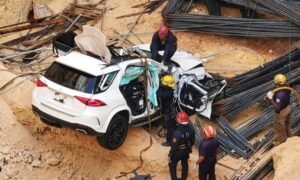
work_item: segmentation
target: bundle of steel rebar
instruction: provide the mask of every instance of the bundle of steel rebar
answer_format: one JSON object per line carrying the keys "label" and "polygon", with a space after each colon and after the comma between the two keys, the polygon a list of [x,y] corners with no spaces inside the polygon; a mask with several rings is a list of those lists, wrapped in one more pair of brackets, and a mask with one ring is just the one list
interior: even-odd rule
{"label": "bundle of steel rebar", "polygon": [[[274,133],[272,129],[270,132],[265,135],[266,142],[265,140],[265,142],[257,152],[243,165],[239,170],[234,173],[230,180],[245,180],[256,179],[264,173],[268,173],[263,171],[270,171],[270,163],[272,163],[271,158],[272,160],[271,151],[267,151],[272,147],[272,143],[274,139]],[[299,135],[300,131],[300,127],[298,123],[293,129],[293,135]]]}
{"label": "bundle of steel rebar", "polygon": [[244,137],[248,139],[249,139],[255,135],[263,129],[267,127],[271,124],[272,120],[273,109],[270,107],[268,107],[259,114],[253,118],[252,118],[246,122],[249,122],[239,129],[238,130],[239,133]]}
{"label": "bundle of steel rebar", "polygon": [[[274,84],[272,80],[271,80],[267,82],[260,85],[258,83],[257,86],[242,92],[216,102],[213,105],[213,115],[217,116],[217,117],[222,115],[229,119],[233,117],[242,111],[265,97],[267,92],[270,90],[274,88]],[[300,80],[300,68],[296,68],[286,74],[289,79],[289,83],[292,84],[298,84]]]}
{"label": "bundle of steel rebar", "polygon": [[219,125],[223,131],[229,138],[230,139],[235,143],[242,149],[249,151],[254,151],[254,149],[253,147],[244,136],[243,136],[232,127],[225,117],[221,116],[221,117],[217,119],[217,121]]}
{"label": "bundle of steel rebar", "polygon": [[144,6],[144,9],[150,13],[154,12],[154,11],[160,7],[166,0],[154,0],[156,1],[151,1]]}
{"label": "bundle of steel rebar", "polygon": [[[248,123],[244,125],[242,126],[244,127],[239,128],[238,131],[242,136],[248,139],[249,139],[254,136],[262,130],[271,125],[273,120],[273,108],[271,107],[269,107],[264,110],[258,115],[251,119],[247,121]],[[291,98],[294,99],[291,101],[292,105],[292,112],[291,116],[292,122],[291,126],[294,127],[299,121],[299,115],[300,111],[299,106],[294,103],[296,103],[296,99],[295,98]]]}
{"label": "bundle of steel rebar", "polygon": [[232,80],[234,83],[232,86],[227,88],[226,91],[225,95],[227,96],[231,96],[256,86],[263,83],[271,80],[278,73],[284,73],[284,74],[296,68],[300,67],[300,51],[299,49],[295,49],[290,52],[282,56],[262,65],[258,67],[240,75],[234,77]]}
{"label": "bundle of steel rebar", "polygon": [[263,12],[273,13],[273,12],[263,6],[262,6],[256,2],[255,2],[251,0],[221,0],[221,1],[226,3],[229,4],[236,5],[242,7],[244,7],[248,9],[257,10]]}
{"label": "bundle of steel rebar", "polygon": [[264,37],[300,37],[300,27],[286,21],[271,20],[265,19],[258,19],[242,18],[230,17],[210,16],[190,14],[169,14],[164,18],[169,27],[176,30],[181,30],[195,32],[200,32],[213,34],[226,35],[241,36]]}
{"label": "bundle of steel rebar", "polygon": [[220,146],[221,150],[227,154],[229,154],[234,157],[242,157],[246,159],[249,158],[250,154],[244,150],[242,149],[230,140],[228,136],[227,136],[223,133],[222,132],[218,132],[217,137],[220,144]]}
{"label": "bundle of steel rebar", "polygon": [[168,1],[168,3],[164,10],[163,14],[167,14],[182,13],[187,13],[191,8],[191,6],[194,1],[195,0],[170,0],[172,1]]}
{"label": "bundle of steel rebar", "polygon": [[288,19],[294,23],[298,25],[300,25],[300,12],[293,8],[291,8],[291,6],[286,3],[282,1],[276,0],[252,0],[254,1],[268,9],[274,12],[278,15],[284,17]]}
{"label": "bundle of steel rebar", "polygon": [[[251,153],[254,152],[254,148],[253,147],[249,141],[234,129],[226,119],[227,118],[221,117],[217,119],[218,124],[222,131],[223,131],[224,135],[220,135],[221,137],[226,139],[226,142],[230,142],[236,147],[228,147],[231,148],[239,155],[245,158],[248,158]],[[244,151],[241,153],[238,151],[235,150],[238,149]],[[222,145],[226,147],[227,146],[226,143]],[[221,144],[221,146],[223,142],[224,143],[223,141]]]}
{"label": "bundle of steel rebar", "polygon": [[279,72],[284,73],[289,71],[293,69],[294,68],[299,67],[300,51],[300,50],[296,48],[290,52],[273,60],[244,73],[236,76],[231,80],[234,82],[234,85],[227,89],[226,90],[226,94],[231,95],[236,94],[259,84],[271,80],[275,74]]}

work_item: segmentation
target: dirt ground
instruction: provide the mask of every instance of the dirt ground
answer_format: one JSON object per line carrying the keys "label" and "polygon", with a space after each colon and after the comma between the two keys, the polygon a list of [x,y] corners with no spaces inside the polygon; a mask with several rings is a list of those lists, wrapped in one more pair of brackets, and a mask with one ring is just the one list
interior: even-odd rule
{"label": "dirt ground", "polygon": [[288,139],[285,143],[273,149],[273,160],[275,172],[274,180],[282,180],[295,179],[299,179],[300,174],[299,169],[300,163],[300,159],[298,158],[300,154],[300,137],[293,137]]}
{"label": "dirt ground", "polygon": [[[30,79],[20,78],[14,84],[23,83],[12,89],[6,89],[0,92],[0,168],[0,179],[22,179],[26,180],[37,179],[63,180],[68,179],[115,179],[120,173],[134,169],[139,163],[139,156],[138,152],[149,144],[149,134],[144,128],[130,128],[128,136],[123,146],[115,151],[109,151],[102,148],[98,145],[95,138],[66,129],[58,129],[49,127],[41,123],[39,119],[31,111],[31,95],[34,84]],[[260,65],[286,52],[297,41],[280,38],[271,39],[263,38],[239,38],[181,32],[175,32],[178,39],[178,49],[192,52],[199,57],[211,56],[205,66],[209,72],[217,73],[227,76],[238,74]],[[103,31],[107,35],[115,35],[113,30],[125,34],[129,32],[128,25],[134,22],[137,17],[118,19],[114,17],[142,10],[132,8],[132,6],[144,2],[143,0],[106,0],[106,7],[111,10],[106,12],[103,21],[99,21],[95,26]],[[45,3],[55,13],[60,12],[71,0],[41,0],[37,1],[31,0],[0,0],[0,26],[3,26],[23,21],[31,3]],[[142,169],[137,172],[141,174],[151,174],[156,179],[169,179],[167,154],[169,149],[159,145],[164,140],[158,137],[156,132],[152,132],[154,139],[153,145],[143,156],[145,161]],[[129,40],[135,43],[150,43],[153,31],[156,31],[161,21],[160,13],[161,9],[149,15],[143,15],[133,32],[148,33],[140,36],[141,42],[135,37],[130,37]],[[4,70],[27,71],[29,69],[13,66],[4,66],[0,64],[0,82],[1,86],[16,76]],[[189,179],[197,179],[198,172],[194,167],[194,163],[197,157],[197,151],[195,148],[190,159]],[[217,164],[216,173],[218,179],[226,179],[234,172]],[[245,161],[240,159],[236,160],[226,156],[221,162],[236,169]],[[206,14],[206,9],[202,6],[196,6],[192,11]],[[22,35],[18,33],[0,38],[0,42],[5,39]],[[81,0],[79,2],[95,2],[98,0]],[[230,13],[231,9],[225,9],[223,13]],[[53,62],[53,56],[46,61]],[[246,117],[240,115],[237,119]],[[122,179],[128,179],[128,176]]]}

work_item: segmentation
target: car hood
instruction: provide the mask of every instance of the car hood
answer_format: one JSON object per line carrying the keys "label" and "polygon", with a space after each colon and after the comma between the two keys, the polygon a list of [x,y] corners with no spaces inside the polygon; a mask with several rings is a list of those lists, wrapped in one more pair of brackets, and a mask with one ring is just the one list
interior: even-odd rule
{"label": "car hood", "polygon": [[[192,53],[183,51],[176,51],[172,58],[171,59],[174,63],[178,64],[183,70],[183,71],[187,71],[194,68],[195,67],[203,63],[204,62],[206,62],[206,59],[201,59],[193,55]],[[146,51],[150,51],[150,44],[141,44],[136,46],[140,48],[141,49]],[[159,54],[162,55],[163,55],[163,51],[159,51]]]}

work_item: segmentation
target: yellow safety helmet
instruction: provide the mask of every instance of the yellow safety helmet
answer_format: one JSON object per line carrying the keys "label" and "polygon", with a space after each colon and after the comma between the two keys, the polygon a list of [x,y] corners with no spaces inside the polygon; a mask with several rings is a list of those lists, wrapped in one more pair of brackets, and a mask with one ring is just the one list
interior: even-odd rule
{"label": "yellow safety helmet", "polygon": [[274,78],[274,83],[277,84],[283,85],[286,84],[287,79],[285,75],[281,74],[277,74]]}
{"label": "yellow safety helmet", "polygon": [[162,85],[167,86],[173,88],[175,87],[175,79],[170,75],[166,75],[161,78]]}

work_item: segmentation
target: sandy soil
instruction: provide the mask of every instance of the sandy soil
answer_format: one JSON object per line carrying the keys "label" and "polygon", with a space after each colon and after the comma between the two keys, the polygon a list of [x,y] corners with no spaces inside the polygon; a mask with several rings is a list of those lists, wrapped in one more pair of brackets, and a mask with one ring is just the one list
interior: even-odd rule
{"label": "sandy soil", "polygon": [[300,159],[298,158],[300,155],[300,137],[294,137],[290,138],[284,143],[277,147],[273,149],[273,158],[275,173],[274,180],[282,180],[295,179],[299,179],[300,174],[299,170],[300,164]]}
{"label": "sandy soil", "polygon": [[[31,111],[31,93],[34,86],[32,80],[18,79],[14,84],[23,83],[12,90],[1,91],[0,106],[0,135],[1,139],[0,154],[0,179],[49,179],[53,180],[70,179],[113,179],[122,172],[134,169],[139,163],[138,152],[149,144],[149,134],[144,128],[133,128],[129,130],[129,134],[123,146],[115,151],[107,151],[99,146],[94,137],[83,135],[67,129],[58,129],[49,127],[41,123],[39,119]],[[219,73],[228,77],[248,70],[274,58],[288,51],[289,43],[288,39],[239,38],[180,32],[175,32],[178,39],[179,50],[187,50],[200,57],[210,56],[205,66],[209,72]],[[113,30],[126,35],[129,31],[127,26],[134,22],[137,17],[133,17],[121,19],[114,19],[118,16],[142,10],[130,8],[142,0],[107,0],[106,7],[111,10],[107,11],[103,20],[94,25],[108,35],[115,35]],[[24,9],[23,15],[31,8],[23,5],[33,3],[45,3],[56,13],[60,12],[71,0],[62,1],[58,0],[31,1],[21,0],[0,0],[0,26],[16,23],[25,19],[15,18],[20,16],[20,9]],[[154,141],[153,146],[144,155],[145,163],[142,169],[137,172],[141,174],[150,174],[155,176],[154,179],[169,179],[167,161],[167,154],[169,149],[160,146],[161,139],[153,131]],[[158,27],[161,21],[159,10],[149,15],[143,15],[138,25],[134,28],[133,32],[151,32],[139,37],[145,43],[150,43],[152,34]],[[16,76],[9,72],[3,71],[3,69],[26,72],[42,68],[37,66],[33,69],[22,68],[15,66],[0,66],[0,87],[11,79]],[[190,168],[189,179],[197,179],[197,171],[193,168],[197,153],[196,148],[190,158]],[[228,178],[234,172],[218,165],[216,171],[218,179]],[[238,168],[244,161],[226,157],[221,162],[234,168]],[[192,12],[204,14],[207,12],[203,6],[196,6]],[[0,41],[12,37],[21,36],[17,33],[7,37],[0,37]],[[129,40],[135,43],[142,43],[135,37],[129,37]],[[78,2],[96,2],[96,0],[81,0]],[[225,14],[234,14],[231,10],[225,9]],[[240,123],[239,119],[246,118],[242,115],[234,120]],[[52,56],[44,62],[54,61]],[[291,40],[291,44],[295,44],[295,40]],[[248,112],[256,112],[253,108]],[[244,113],[249,117],[250,113]]]}

